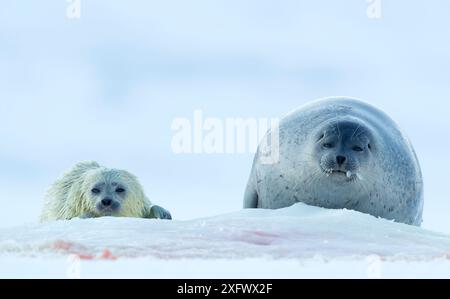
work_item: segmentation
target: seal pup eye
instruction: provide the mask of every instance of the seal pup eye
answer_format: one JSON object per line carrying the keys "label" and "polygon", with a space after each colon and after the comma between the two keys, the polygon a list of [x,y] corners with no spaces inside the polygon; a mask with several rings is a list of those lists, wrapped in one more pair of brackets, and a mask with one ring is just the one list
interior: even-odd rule
{"label": "seal pup eye", "polygon": [[362,152],[363,150],[364,149],[359,146],[355,146],[351,149],[353,149],[353,151],[358,152]]}
{"label": "seal pup eye", "polygon": [[123,188],[117,188],[116,191],[117,193],[121,193],[125,192],[125,189]]}
{"label": "seal pup eye", "polygon": [[98,194],[101,192],[100,189],[96,188],[93,188],[91,191],[93,192],[91,193]]}
{"label": "seal pup eye", "polygon": [[329,143],[324,143],[323,146],[325,148],[333,148],[333,144]]}

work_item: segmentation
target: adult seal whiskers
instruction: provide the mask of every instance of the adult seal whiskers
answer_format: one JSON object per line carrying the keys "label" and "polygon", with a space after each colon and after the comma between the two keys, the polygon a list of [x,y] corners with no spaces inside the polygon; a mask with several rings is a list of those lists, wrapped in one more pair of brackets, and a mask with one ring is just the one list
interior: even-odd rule
{"label": "adult seal whiskers", "polygon": [[[350,209],[403,223],[420,226],[422,222],[423,202],[423,182],[420,166],[414,150],[409,140],[393,120],[382,111],[360,100],[341,97],[336,97],[315,101],[305,105],[282,119],[279,126],[279,161],[272,164],[262,163],[260,158],[264,154],[261,144],[256,154],[244,199],[244,208],[253,208],[276,209],[290,206],[299,202],[315,206],[334,209]],[[269,131],[261,143],[267,144],[273,132]]]}

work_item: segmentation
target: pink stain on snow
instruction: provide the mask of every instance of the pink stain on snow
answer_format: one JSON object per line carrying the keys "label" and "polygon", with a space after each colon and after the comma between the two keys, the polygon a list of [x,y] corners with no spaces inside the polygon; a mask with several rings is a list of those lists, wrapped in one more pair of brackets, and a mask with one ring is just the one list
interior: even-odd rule
{"label": "pink stain on snow", "polygon": [[89,250],[84,246],[77,243],[64,241],[60,240],[56,240],[48,246],[52,249],[60,251],[64,251],[70,254],[74,255],[81,260],[108,260],[112,261],[118,259],[118,256],[112,254],[110,250],[104,249],[102,253],[97,255],[91,254],[87,252]]}

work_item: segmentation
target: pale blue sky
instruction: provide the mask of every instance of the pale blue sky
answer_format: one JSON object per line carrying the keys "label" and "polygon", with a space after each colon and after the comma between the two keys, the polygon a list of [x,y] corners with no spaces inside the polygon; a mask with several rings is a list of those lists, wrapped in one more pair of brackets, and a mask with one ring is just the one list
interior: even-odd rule
{"label": "pale blue sky", "polygon": [[172,120],[176,117],[192,118],[194,109],[202,109],[207,117],[279,117],[307,101],[325,96],[344,95],[362,98],[382,108],[400,124],[411,138],[422,164],[426,190],[424,227],[450,232],[450,223],[447,216],[450,206],[446,176],[450,163],[448,155],[450,123],[449,111],[450,85],[449,1],[382,0],[382,19],[374,20],[366,17],[367,4],[364,0],[274,1],[255,0],[249,1],[126,1],[82,0],[81,20],[66,19],[66,1],[24,1],[4,0],[0,5],[0,184],[3,191],[0,197],[0,226],[14,225],[37,220],[45,189],[64,170],[77,161],[93,159],[110,166],[128,169],[139,176],[150,198],[171,210],[175,217],[184,219],[207,216],[240,209],[244,189],[252,161],[252,155],[173,155],[170,148]]}

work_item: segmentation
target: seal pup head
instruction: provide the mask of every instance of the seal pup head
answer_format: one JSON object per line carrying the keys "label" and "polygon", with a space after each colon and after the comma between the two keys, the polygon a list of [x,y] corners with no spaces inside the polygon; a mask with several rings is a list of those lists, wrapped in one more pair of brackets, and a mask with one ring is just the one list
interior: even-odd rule
{"label": "seal pup head", "polygon": [[370,163],[374,148],[373,137],[365,125],[357,120],[351,119],[336,120],[326,123],[318,129],[314,136],[315,141],[312,155],[317,159],[319,170],[331,180],[338,182],[346,182],[350,183],[358,180],[362,180],[365,172],[369,170],[368,168]]}
{"label": "seal pup head", "polygon": [[144,200],[145,196],[143,190],[136,177],[124,170],[101,168],[88,171],[85,176],[82,188],[83,195],[81,203],[85,206],[83,209],[85,213],[98,217],[105,216],[136,216],[142,214]]}

